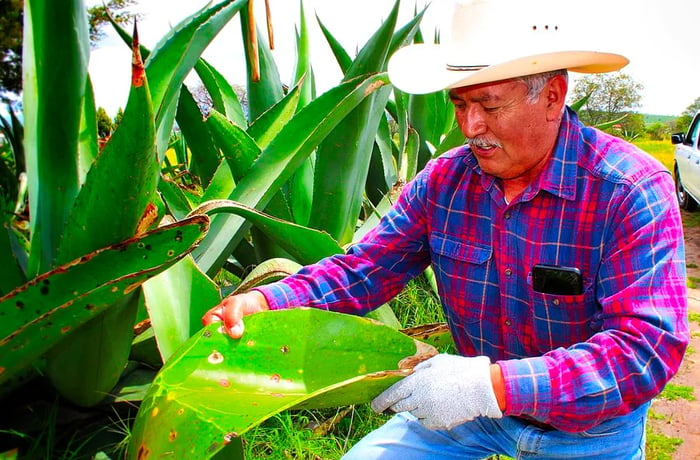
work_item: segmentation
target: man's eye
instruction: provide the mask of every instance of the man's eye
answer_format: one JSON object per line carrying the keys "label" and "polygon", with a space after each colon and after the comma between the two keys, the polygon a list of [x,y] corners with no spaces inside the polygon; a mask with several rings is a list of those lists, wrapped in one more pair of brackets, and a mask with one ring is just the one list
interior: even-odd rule
{"label": "man's eye", "polygon": [[498,106],[493,107],[483,106],[484,111],[488,113],[493,113],[498,111],[498,110],[502,107]]}

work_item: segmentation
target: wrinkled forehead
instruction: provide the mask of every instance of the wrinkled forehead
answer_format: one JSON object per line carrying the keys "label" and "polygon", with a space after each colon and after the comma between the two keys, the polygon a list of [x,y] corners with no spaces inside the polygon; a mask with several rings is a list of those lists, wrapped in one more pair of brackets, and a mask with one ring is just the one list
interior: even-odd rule
{"label": "wrinkled forehead", "polygon": [[511,79],[474,85],[457,87],[449,90],[449,95],[451,99],[459,99],[480,102],[489,102],[506,100],[523,95],[527,90],[527,86],[520,78]]}

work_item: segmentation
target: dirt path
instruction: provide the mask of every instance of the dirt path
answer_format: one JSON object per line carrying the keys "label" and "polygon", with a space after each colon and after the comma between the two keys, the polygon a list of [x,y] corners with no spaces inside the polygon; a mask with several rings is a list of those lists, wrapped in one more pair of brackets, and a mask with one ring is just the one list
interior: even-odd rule
{"label": "dirt path", "polygon": [[[700,460],[700,324],[692,321],[690,325],[691,332],[690,353],[687,353],[681,368],[676,376],[672,379],[671,384],[694,387],[695,402],[681,399],[675,401],[655,400],[651,408],[655,413],[666,416],[664,420],[650,420],[651,426],[667,436],[683,439],[683,443],[678,448],[673,456],[673,460]],[[688,276],[700,280],[700,226],[690,227],[686,226],[685,234],[686,246],[686,258],[688,265]],[[688,295],[689,311],[700,314],[700,288],[694,289],[688,288]]]}

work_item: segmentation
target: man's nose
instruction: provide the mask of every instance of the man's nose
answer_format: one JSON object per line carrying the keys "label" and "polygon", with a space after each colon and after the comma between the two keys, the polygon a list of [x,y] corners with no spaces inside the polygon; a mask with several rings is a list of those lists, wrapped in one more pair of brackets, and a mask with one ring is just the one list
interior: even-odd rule
{"label": "man's nose", "polygon": [[462,115],[460,122],[460,128],[464,135],[471,138],[484,134],[487,130],[487,125],[484,118],[482,109],[475,105],[470,105]]}

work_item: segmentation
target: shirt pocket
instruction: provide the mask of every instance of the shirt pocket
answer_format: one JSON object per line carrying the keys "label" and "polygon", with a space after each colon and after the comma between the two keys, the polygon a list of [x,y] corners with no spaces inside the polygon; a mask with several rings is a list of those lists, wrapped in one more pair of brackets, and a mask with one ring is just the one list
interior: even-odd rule
{"label": "shirt pocket", "polygon": [[492,248],[479,242],[463,240],[456,237],[438,232],[432,232],[430,236],[431,259],[445,313],[451,325],[474,322],[483,319],[483,306],[493,283],[488,282],[489,271],[492,255]]}
{"label": "shirt pocket", "polygon": [[584,287],[584,293],[577,295],[562,295],[546,294],[532,291],[533,299],[533,320],[535,332],[534,338],[537,349],[543,354],[559,347],[566,348],[574,344],[586,341],[593,335],[602,330],[601,309],[596,301],[593,288],[589,285]]}

